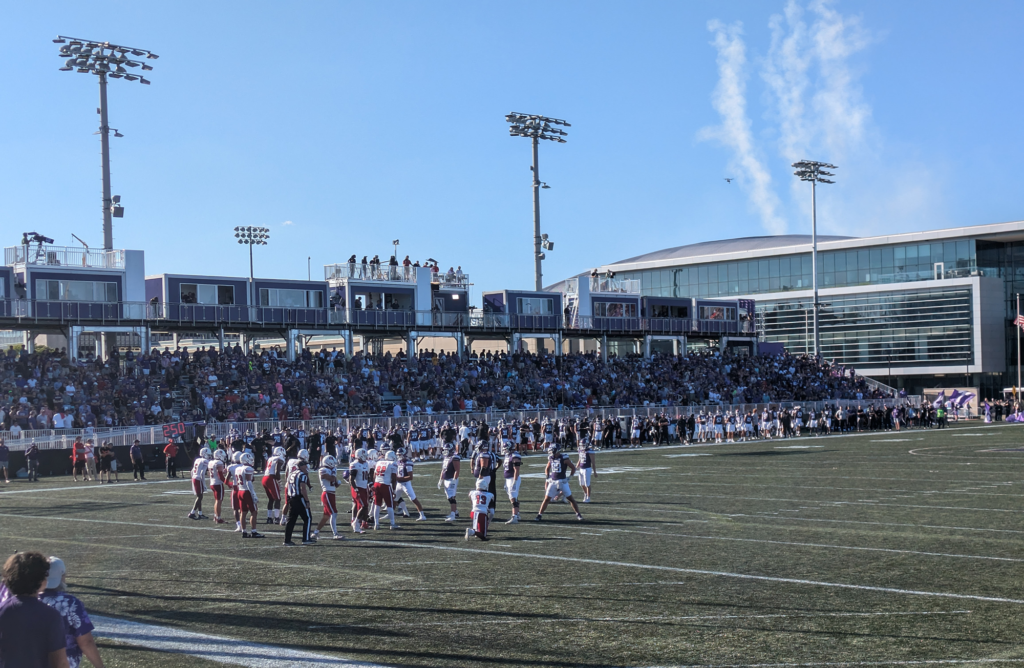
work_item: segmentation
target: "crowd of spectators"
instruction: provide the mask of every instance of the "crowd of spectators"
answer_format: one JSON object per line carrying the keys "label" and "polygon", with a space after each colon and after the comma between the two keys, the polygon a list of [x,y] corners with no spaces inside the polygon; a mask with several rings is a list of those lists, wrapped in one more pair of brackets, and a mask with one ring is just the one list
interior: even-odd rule
{"label": "crowd of spectators", "polygon": [[0,422],[6,431],[160,424],[171,420],[176,394],[180,397],[176,419],[204,419],[221,421],[307,419],[314,417],[609,406],[732,404],[768,402],[880,398],[854,371],[806,356],[747,356],[731,350],[672,356],[610,358],[605,362],[596,354],[483,353],[461,358],[451,353],[426,351],[410,361],[403,354],[365,355],[360,353],[347,360],[338,350],[305,351],[291,363],[278,348],[255,350],[247,354],[238,346],[219,351],[212,346],[194,351],[165,349],[145,355],[115,353],[107,361],[71,360],[61,351],[24,354],[9,350],[0,360]]}

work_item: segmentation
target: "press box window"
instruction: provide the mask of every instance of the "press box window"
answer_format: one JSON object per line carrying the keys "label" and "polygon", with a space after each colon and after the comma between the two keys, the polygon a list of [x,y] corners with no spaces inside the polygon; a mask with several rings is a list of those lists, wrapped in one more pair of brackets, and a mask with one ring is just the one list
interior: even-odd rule
{"label": "press box window", "polygon": [[707,306],[701,306],[699,312],[700,320],[704,320],[735,321],[737,317],[735,307]]}
{"label": "press box window", "polygon": [[260,306],[291,308],[323,308],[323,291],[315,290],[285,289],[272,289],[262,288],[260,292]]}
{"label": "press box window", "polygon": [[234,305],[234,286],[228,285],[202,284],[189,284],[181,283],[180,288],[180,302],[186,304],[223,305]]}
{"label": "press box window", "polygon": [[553,299],[549,298],[517,298],[518,313],[522,315],[553,315]]}
{"label": "press box window", "polygon": [[594,315],[600,317],[636,317],[637,307],[635,303],[622,303],[596,302],[594,305]]}
{"label": "press box window", "polygon": [[61,280],[50,280],[38,279],[36,283],[36,299],[51,301],[74,301],[108,303],[114,303],[118,302],[117,283],[113,282]]}

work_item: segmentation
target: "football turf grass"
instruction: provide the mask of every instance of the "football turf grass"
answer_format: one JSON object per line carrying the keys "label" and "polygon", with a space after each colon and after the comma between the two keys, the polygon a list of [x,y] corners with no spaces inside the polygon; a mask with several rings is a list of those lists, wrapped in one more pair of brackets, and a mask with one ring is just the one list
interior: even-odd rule
{"label": "football turf grass", "polygon": [[[441,521],[448,507],[436,486],[437,465],[418,464],[414,484],[430,518],[427,522],[401,521],[402,530],[375,532],[309,547],[284,548],[281,528],[259,525],[264,540],[244,540],[227,525],[185,519],[192,500],[185,480],[144,485],[75,483],[66,478],[14,482],[0,491],[0,546],[3,554],[33,548],[65,559],[70,589],[95,614],[380,664],[430,666],[622,666],[877,663],[1024,659],[1019,630],[1024,626],[1024,499],[1020,427],[971,425],[951,429],[598,453],[593,503],[582,507],[586,522],[577,522],[567,505],[552,505],[540,524],[532,521],[542,495],[543,458],[525,458],[521,525],[494,524],[490,542],[463,539],[468,522],[468,479],[458,493],[462,519],[452,526]],[[218,664],[99,638],[107,666],[210,666]],[[509,504],[499,493],[498,520],[509,518]]]}

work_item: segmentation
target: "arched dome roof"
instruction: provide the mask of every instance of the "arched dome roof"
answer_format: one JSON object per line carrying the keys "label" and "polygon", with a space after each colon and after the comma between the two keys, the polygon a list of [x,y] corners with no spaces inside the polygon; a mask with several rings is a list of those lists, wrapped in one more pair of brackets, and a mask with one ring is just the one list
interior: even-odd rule
{"label": "arched dome roof", "polygon": [[[794,234],[788,235],[760,236],[702,242],[669,248],[610,263],[604,266],[612,266],[622,264],[676,260],[701,256],[754,251],[804,245],[811,243],[811,235]],[[827,235],[817,235],[818,242],[836,241],[854,238],[855,237]]]}

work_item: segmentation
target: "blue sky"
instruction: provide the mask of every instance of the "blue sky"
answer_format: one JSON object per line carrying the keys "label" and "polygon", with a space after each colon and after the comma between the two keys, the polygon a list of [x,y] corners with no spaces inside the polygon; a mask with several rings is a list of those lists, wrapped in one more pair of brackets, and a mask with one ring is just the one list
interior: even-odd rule
{"label": "blue sky", "polygon": [[248,258],[231,234],[236,224],[272,227],[271,247],[257,250],[257,275],[304,278],[310,256],[314,276],[353,253],[389,255],[394,237],[413,259],[437,258],[444,267],[459,264],[472,276],[475,291],[532,286],[532,223],[528,140],[508,137],[503,115],[511,111],[546,114],[572,122],[567,144],[541,146],[543,228],[556,244],[545,263],[545,284],[594,266],[670,246],[715,239],[809,229],[809,195],[791,175],[792,155],[837,163],[837,181],[819,196],[820,231],[860,235],[1008,221],[1024,217],[1019,160],[1023,147],[1024,4],[1013,2],[589,2],[401,2],[357,3],[183,2],[7,3],[0,44],[8,64],[2,117],[0,218],[7,246],[32,229],[71,246],[71,232],[101,246],[97,88],[94,76],[62,72],[52,39],[57,33],[153,49],[159,56],[148,87],[117,80],[110,85],[111,124],[126,136],[113,141],[113,192],[122,195],[126,218],[115,221],[115,247],[145,249],[148,271],[246,275]]}

